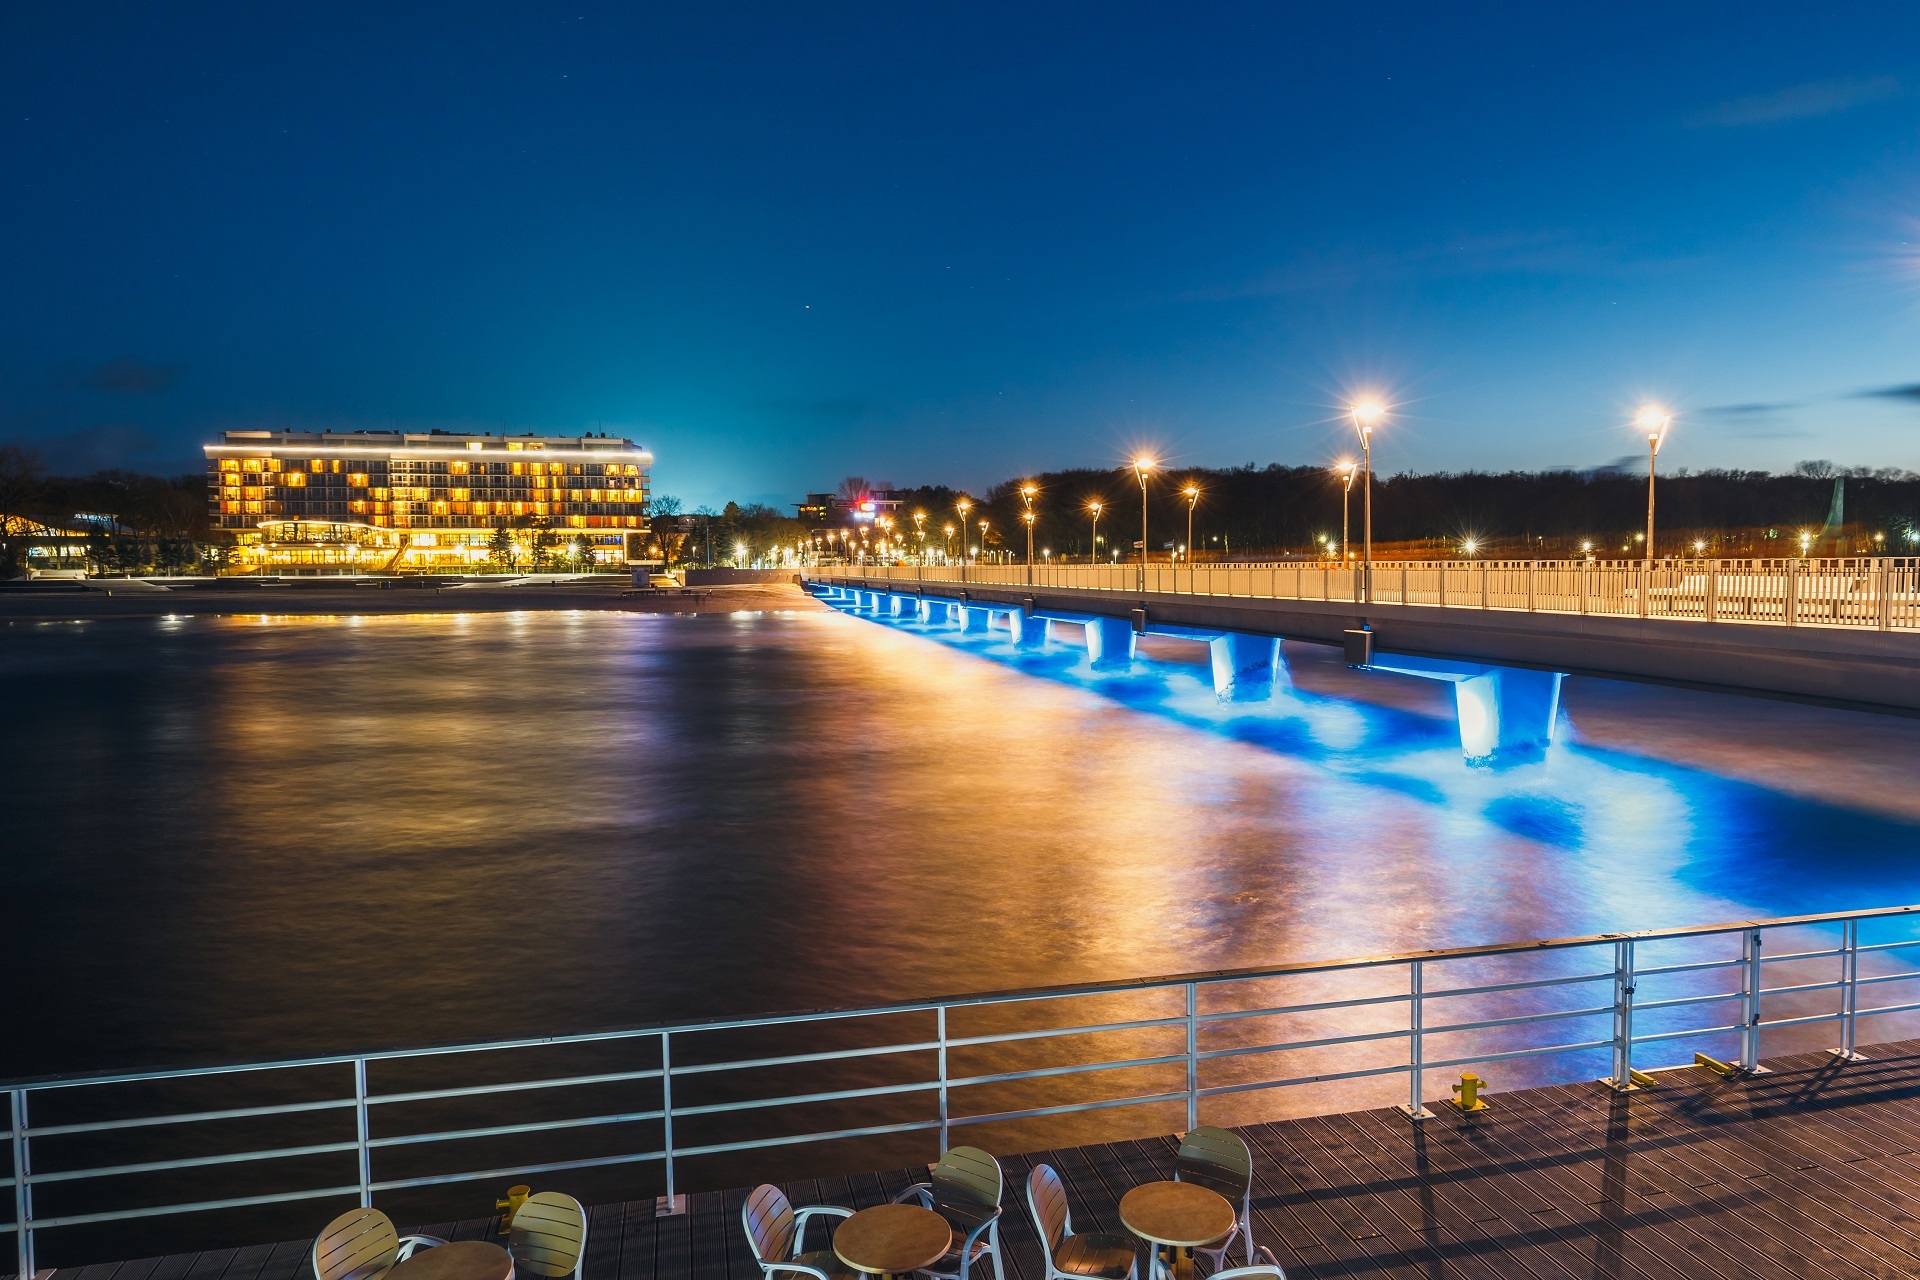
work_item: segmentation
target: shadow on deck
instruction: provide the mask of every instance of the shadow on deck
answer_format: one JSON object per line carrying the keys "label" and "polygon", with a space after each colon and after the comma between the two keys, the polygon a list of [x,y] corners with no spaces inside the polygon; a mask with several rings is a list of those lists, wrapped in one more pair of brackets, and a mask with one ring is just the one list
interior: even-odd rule
{"label": "shadow on deck", "polygon": [[[1920,1273],[1920,1040],[1866,1048],[1867,1062],[1842,1063],[1821,1053],[1771,1061],[1773,1074],[1724,1080],[1700,1068],[1663,1073],[1654,1088],[1619,1097],[1589,1083],[1488,1095],[1493,1109],[1471,1117],[1438,1103],[1435,1118],[1416,1125],[1387,1110],[1258,1124],[1240,1130],[1255,1151],[1255,1237],[1276,1253],[1292,1280],[1326,1277],[1653,1277],[1668,1280],[1730,1274],[1767,1280]],[[759,1279],[739,1224],[742,1190],[691,1195],[686,1215],[656,1219],[652,1200],[591,1209],[585,1280]],[[1026,1172],[1036,1163],[1051,1163],[1067,1182],[1076,1228],[1121,1231],[1116,1204],[1130,1186],[1172,1176],[1175,1142],[1159,1138],[1008,1156],[1003,1225],[1009,1280],[1037,1280],[1044,1272],[1023,1196]],[[307,1240],[40,1273],[60,1280],[311,1280]],[[784,1184],[795,1204],[827,1203],[860,1208],[885,1202],[921,1173],[897,1170]],[[497,1219],[418,1228],[454,1239],[494,1237]]]}

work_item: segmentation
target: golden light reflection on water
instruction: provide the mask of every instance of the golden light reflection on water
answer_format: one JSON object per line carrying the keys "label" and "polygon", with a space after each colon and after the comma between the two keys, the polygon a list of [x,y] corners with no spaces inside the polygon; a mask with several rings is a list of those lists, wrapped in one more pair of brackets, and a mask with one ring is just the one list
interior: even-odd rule
{"label": "golden light reflection on water", "polygon": [[[1814,813],[1586,751],[1557,751],[1538,769],[1506,776],[1467,769],[1443,731],[1323,696],[1254,711],[1215,704],[1196,673],[1173,670],[1148,714],[1096,679],[1037,677],[922,636],[831,613],[666,616],[535,613],[124,623],[12,638],[3,660],[13,718],[7,761],[19,783],[13,874],[28,900],[12,944],[37,957],[25,1036],[6,1051],[16,1072],[547,1034],[679,1017],[770,1011],[1722,919],[1790,909],[1797,867],[1768,846],[1770,880],[1738,880],[1749,847],[1714,834],[1741,814]],[[1237,718],[1255,714],[1302,726],[1299,751],[1235,737]],[[1591,716],[1569,695],[1587,741],[1625,750],[1629,713]],[[1295,1000],[1352,992],[1354,979],[1296,982]],[[1301,679],[1340,692],[1356,678],[1336,665]],[[1894,895],[1906,882],[1868,866],[1857,877]],[[1327,1014],[1301,1024],[1328,1034],[1365,1020]],[[1689,750],[1706,759],[1716,730],[1692,722]],[[1326,1092],[1335,1103],[1375,1096],[1354,1085]]]}

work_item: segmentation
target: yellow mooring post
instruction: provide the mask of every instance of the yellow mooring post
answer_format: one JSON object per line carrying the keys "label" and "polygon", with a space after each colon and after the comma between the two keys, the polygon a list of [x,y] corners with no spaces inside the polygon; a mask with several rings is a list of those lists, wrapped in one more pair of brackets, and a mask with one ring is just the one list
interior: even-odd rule
{"label": "yellow mooring post", "polygon": [[1475,1112],[1489,1109],[1488,1105],[1480,1096],[1480,1091],[1486,1083],[1474,1073],[1464,1073],[1459,1084],[1452,1086],[1452,1092],[1458,1096],[1452,1101],[1462,1112]]}
{"label": "yellow mooring post", "polygon": [[1738,1070],[1735,1066],[1715,1059],[1703,1053],[1696,1052],[1694,1056],[1694,1062],[1696,1066],[1703,1067],[1723,1077],[1729,1077],[1735,1075]]}
{"label": "yellow mooring post", "polygon": [[529,1185],[516,1185],[509,1188],[506,1199],[496,1201],[495,1208],[502,1213],[499,1234],[506,1235],[510,1233],[512,1222],[518,1210],[531,1195]]}
{"label": "yellow mooring post", "polygon": [[1643,1088],[1653,1087],[1657,1082],[1651,1075],[1638,1070],[1630,1069],[1630,1079],[1633,1084]]}

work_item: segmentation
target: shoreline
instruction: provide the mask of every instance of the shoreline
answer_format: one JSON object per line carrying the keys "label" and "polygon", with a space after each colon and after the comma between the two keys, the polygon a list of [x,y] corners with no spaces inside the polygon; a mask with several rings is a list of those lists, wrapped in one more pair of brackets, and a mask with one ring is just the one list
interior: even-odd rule
{"label": "shoreline", "polygon": [[103,591],[61,591],[0,593],[0,626],[30,622],[173,618],[197,616],[273,616],[277,617],[532,612],[583,610],[659,614],[696,614],[775,609],[828,609],[800,587],[788,583],[719,585],[676,592],[626,592],[624,581],[602,585],[555,584],[508,587],[460,587],[389,589],[319,586],[230,589],[191,588],[115,593]]}

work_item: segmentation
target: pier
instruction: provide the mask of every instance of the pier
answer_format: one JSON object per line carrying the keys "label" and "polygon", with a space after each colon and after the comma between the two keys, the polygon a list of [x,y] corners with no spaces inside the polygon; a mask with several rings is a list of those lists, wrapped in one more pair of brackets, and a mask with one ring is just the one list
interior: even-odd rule
{"label": "pier", "polygon": [[[1720,1076],[1702,1067],[1661,1072],[1650,1087],[1623,1094],[1582,1083],[1490,1095],[1490,1110],[1466,1115],[1443,1103],[1418,1127],[1391,1109],[1247,1125],[1238,1130],[1255,1153],[1254,1232],[1295,1280],[1341,1277],[1591,1277],[1690,1280],[1709,1275],[1797,1280],[1812,1276],[1905,1276],[1920,1264],[1920,1041],[1868,1046],[1854,1062],[1820,1052],[1770,1060],[1768,1074]],[[661,1218],[652,1199],[591,1208],[584,1280],[759,1280],[739,1220],[747,1188],[689,1195],[687,1213]],[[1078,1229],[1121,1231],[1114,1205],[1130,1186],[1172,1176],[1175,1141],[1164,1137],[1003,1156],[1007,1280],[1036,1280],[1045,1273],[1022,1193],[1027,1170],[1044,1161],[1063,1175]],[[43,1280],[310,1280],[309,1240],[42,1272]],[[783,1187],[794,1203],[869,1207],[889,1200],[925,1171],[905,1168],[789,1182]],[[445,1239],[497,1238],[497,1218],[419,1226]]]}

